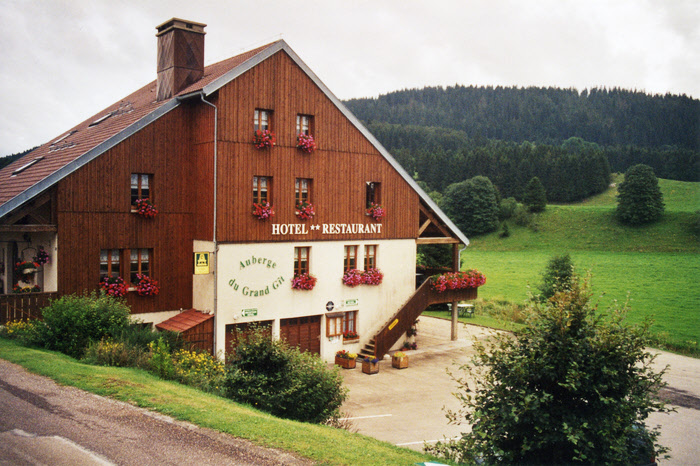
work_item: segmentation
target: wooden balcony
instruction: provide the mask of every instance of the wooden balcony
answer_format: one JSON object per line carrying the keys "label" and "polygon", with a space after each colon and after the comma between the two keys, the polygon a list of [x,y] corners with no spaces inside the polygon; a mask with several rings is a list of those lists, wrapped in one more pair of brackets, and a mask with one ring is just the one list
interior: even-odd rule
{"label": "wooden balcony", "polygon": [[8,322],[13,321],[32,319],[42,319],[42,310],[49,305],[50,301],[58,297],[58,293],[54,292],[41,292],[39,293],[25,293],[0,295],[0,325],[4,325]]}

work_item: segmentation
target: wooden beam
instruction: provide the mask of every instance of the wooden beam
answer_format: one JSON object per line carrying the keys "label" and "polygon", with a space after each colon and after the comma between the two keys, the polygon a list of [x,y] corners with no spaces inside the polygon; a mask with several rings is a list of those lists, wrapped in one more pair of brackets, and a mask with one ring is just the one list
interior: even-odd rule
{"label": "wooden beam", "polygon": [[0,233],[11,233],[18,232],[22,233],[26,232],[30,233],[35,232],[57,232],[57,225],[40,225],[34,224],[32,225],[0,225]]}
{"label": "wooden beam", "polygon": [[420,202],[419,207],[420,211],[439,229],[441,233],[447,237],[453,237],[452,233],[446,228],[442,225],[438,218],[434,215],[432,211],[431,211]]}
{"label": "wooden beam", "polygon": [[460,241],[458,239],[449,237],[448,238],[442,237],[435,237],[431,238],[417,238],[416,241],[417,244],[460,244]]}
{"label": "wooden beam", "polygon": [[419,228],[418,235],[419,236],[430,226],[431,222],[431,220],[427,220],[427,221],[423,223],[423,225]]}

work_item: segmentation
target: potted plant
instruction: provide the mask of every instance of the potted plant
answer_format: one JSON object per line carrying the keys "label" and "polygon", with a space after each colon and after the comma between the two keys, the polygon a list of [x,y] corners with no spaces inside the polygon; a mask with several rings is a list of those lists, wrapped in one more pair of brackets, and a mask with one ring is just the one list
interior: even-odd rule
{"label": "potted plant", "polygon": [[335,358],[335,364],[340,366],[346,369],[352,369],[356,367],[356,362],[357,354],[348,352],[344,350],[341,350],[336,353]]}
{"label": "potted plant", "polygon": [[29,282],[41,266],[37,262],[31,261],[24,261],[20,262],[17,262],[15,266],[15,272],[19,281],[25,282]]}
{"label": "potted plant", "polygon": [[141,296],[154,296],[158,294],[160,290],[159,283],[146,275],[138,274],[136,275],[137,279],[136,288],[137,293]]}
{"label": "potted plant", "polygon": [[292,289],[303,290],[312,290],[316,283],[317,279],[313,276],[308,273],[304,273],[300,274],[295,274],[292,280]]}
{"label": "potted plant", "polygon": [[299,219],[304,220],[311,219],[315,214],[314,206],[306,201],[302,203],[297,203],[296,207],[296,211],[295,213]]}
{"label": "potted plant", "polygon": [[37,255],[34,257],[33,262],[40,265],[43,265],[49,262],[50,257],[49,255],[42,246],[38,247]]}
{"label": "potted plant", "polygon": [[314,139],[312,135],[308,135],[303,133],[299,133],[297,137],[297,148],[301,149],[304,152],[308,153],[312,153],[317,147]]}
{"label": "potted plant", "polygon": [[21,287],[19,284],[14,284],[12,292],[16,294],[32,293],[41,292],[41,288],[38,285]]}
{"label": "potted plant", "polygon": [[270,148],[274,146],[276,141],[274,133],[269,130],[256,130],[254,133],[254,145],[257,149],[261,149]]}
{"label": "potted plant", "polygon": [[268,201],[264,201],[260,203],[253,203],[253,207],[252,214],[258,218],[259,220],[263,220],[271,217],[275,214],[272,206]]}
{"label": "potted plant", "polygon": [[401,351],[396,351],[392,356],[392,367],[399,369],[404,369],[408,367],[409,360],[407,355]]}
{"label": "potted plant", "polygon": [[379,359],[375,358],[368,358],[363,359],[362,364],[362,372],[366,374],[377,374],[379,371]]}
{"label": "potted plant", "polygon": [[136,208],[135,213],[145,218],[153,218],[157,215],[158,211],[156,206],[147,198],[137,199],[135,203]]}
{"label": "potted plant", "polygon": [[347,331],[343,332],[343,342],[346,343],[354,343],[359,341],[359,335],[354,331]]}
{"label": "potted plant", "polygon": [[371,216],[374,220],[379,221],[384,217],[386,213],[384,208],[380,205],[375,203],[371,203],[370,207],[366,211],[366,215]]}
{"label": "potted plant", "polygon": [[100,283],[100,288],[108,295],[115,297],[124,297],[128,291],[128,287],[124,281],[119,275],[115,277],[103,277]]}
{"label": "potted plant", "polygon": [[362,275],[362,271],[355,269],[350,269],[346,271],[343,276],[342,279],[343,284],[352,287],[362,284],[363,280]]}

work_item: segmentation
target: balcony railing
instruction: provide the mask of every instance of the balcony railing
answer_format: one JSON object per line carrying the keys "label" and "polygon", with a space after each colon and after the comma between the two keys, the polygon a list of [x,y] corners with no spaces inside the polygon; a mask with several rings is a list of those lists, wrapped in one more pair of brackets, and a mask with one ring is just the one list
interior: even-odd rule
{"label": "balcony railing", "polygon": [[41,292],[39,293],[27,293],[0,295],[0,325],[3,325],[10,321],[14,321],[32,319],[42,319],[42,309],[48,306],[51,300],[58,298],[58,293],[54,292]]}

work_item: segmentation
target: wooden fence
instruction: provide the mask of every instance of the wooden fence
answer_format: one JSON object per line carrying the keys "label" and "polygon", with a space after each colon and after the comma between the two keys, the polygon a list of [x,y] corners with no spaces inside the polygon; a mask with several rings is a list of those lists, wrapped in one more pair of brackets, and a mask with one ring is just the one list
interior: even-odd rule
{"label": "wooden fence", "polygon": [[47,293],[29,293],[0,295],[0,325],[4,325],[8,322],[13,321],[32,319],[42,319],[42,310],[49,305],[50,300],[58,298],[58,293],[53,292]]}

